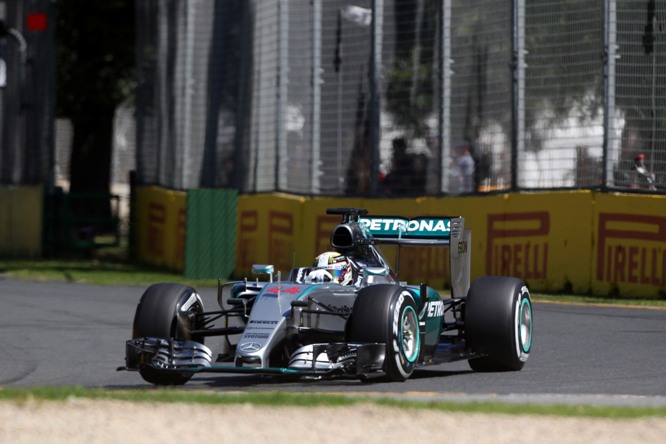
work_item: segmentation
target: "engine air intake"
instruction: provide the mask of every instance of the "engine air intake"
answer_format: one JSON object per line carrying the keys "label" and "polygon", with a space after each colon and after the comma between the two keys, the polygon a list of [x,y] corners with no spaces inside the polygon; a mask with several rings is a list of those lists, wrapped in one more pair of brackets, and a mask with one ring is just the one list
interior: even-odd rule
{"label": "engine air intake", "polygon": [[346,225],[338,225],[334,230],[331,236],[331,246],[335,248],[350,248],[354,246],[354,236],[352,231],[350,227]]}

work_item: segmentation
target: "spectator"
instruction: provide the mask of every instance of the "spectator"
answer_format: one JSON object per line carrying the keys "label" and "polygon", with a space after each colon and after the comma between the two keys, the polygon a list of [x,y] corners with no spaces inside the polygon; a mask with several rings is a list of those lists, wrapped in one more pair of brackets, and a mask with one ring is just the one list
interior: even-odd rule
{"label": "spectator", "polygon": [[645,189],[656,190],[654,183],[654,174],[649,172],[644,162],[645,156],[643,153],[638,153],[634,160],[633,172],[635,176],[632,184],[632,188],[638,188]]}
{"label": "spectator", "polygon": [[475,162],[471,154],[470,149],[471,147],[469,143],[463,143],[458,149],[457,155],[455,159],[455,165],[458,176],[459,193],[470,193],[475,191]]}

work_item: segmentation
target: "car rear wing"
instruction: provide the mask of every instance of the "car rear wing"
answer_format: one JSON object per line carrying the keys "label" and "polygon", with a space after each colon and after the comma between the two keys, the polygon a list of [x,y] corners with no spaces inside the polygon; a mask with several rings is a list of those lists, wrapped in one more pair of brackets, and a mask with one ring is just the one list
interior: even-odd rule
{"label": "car rear wing", "polygon": [[409,246],[449,246],[452,239],[458,238],[464,230],[464,219],[460,217],[420,217],[412,219],[390,216],[359,217],[358,222],[362,229],[374,239],[376,243]]}
{"label": "car rear wing", "polygon": [[367,209],[353,208],[328,208],[327,214],[342,215],[342,223],[333,230],[331,237],[331,245],[338,251],[344,251],[360,245],[380,244],[401,246],[431,247],[444,246],[449,248],[450,279],[452,291],[452,297],[462,297],[466,296],[470,286],[471,266],[471,231],[465,228],[464,217],[419,217],[411,219],[395,216],[368,216]]}
{"label": "car rear wing", "polygon": [[362,216],[357,219],[360,227],[376,244],[425,247],[448,246],[449,250],[450,277],[453,297],[466,297],[470,284],[471,255],[469,249],[471,242],[471,231],[465,228],[463,217],[419,217],[411,219],[389,216]]}

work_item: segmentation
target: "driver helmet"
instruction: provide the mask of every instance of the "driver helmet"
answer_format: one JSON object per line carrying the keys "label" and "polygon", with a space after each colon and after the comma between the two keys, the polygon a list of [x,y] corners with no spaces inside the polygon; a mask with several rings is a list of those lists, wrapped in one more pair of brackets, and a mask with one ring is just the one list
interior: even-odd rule
{"label": "driver helmet", "polygon": [[339,253],[335,252],[328,252],[320,254],[316,257],[313,264],[313,268],[308,275],[308,281],[317,283],[326,282],[334,282],[343,285],[347,285],[352,282],[352,267],[348,259]]}

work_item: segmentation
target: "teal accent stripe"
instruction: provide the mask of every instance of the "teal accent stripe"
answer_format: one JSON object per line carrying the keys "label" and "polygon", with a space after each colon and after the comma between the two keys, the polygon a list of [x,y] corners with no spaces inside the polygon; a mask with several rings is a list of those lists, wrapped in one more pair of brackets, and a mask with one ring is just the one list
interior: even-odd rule
{"label": "teal accent stripe", "polygon": [[531,347],[532,337],[532,333],[533,325],[531,321],[532,317],[532,309],[531,304],[528,298],[523,298],[521,304],[519,314],[520,322],[519,331],[522,336],[522,324],[524,306],[527,305],[527,309],[529,310],[530,316],[530,324],[529,341],[524,347],[523,344],[522,337],[521,338],[521,347],[525,353],[529,353]]}

